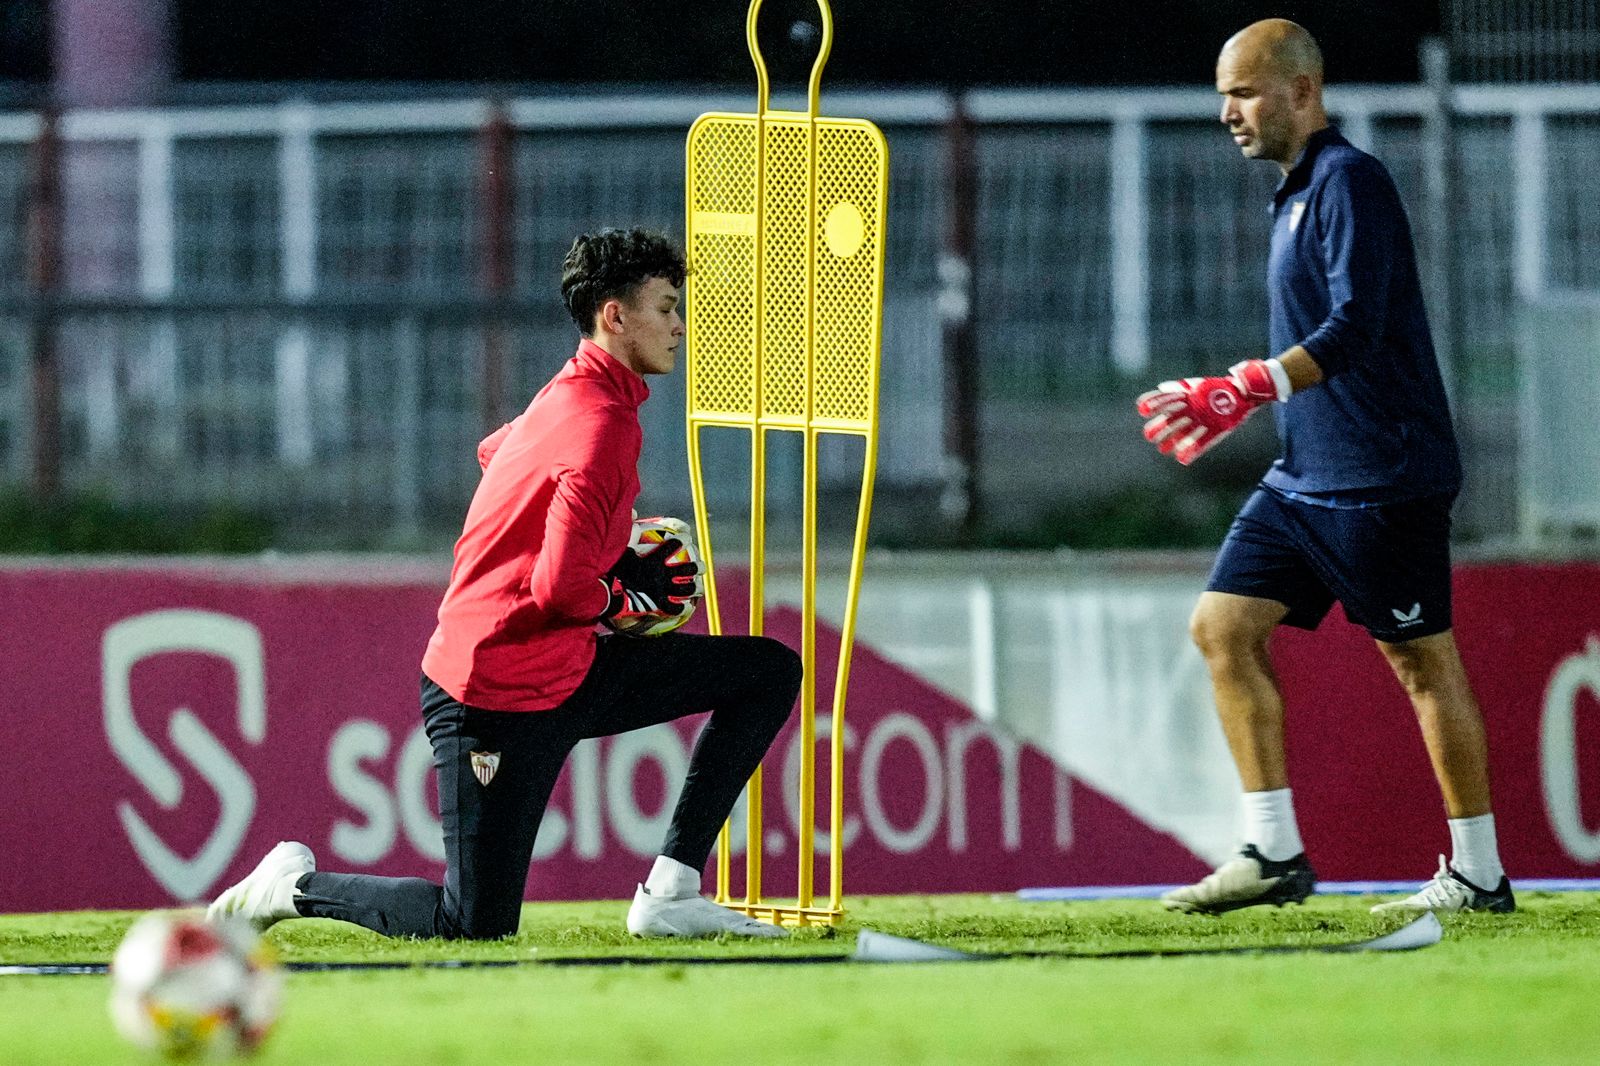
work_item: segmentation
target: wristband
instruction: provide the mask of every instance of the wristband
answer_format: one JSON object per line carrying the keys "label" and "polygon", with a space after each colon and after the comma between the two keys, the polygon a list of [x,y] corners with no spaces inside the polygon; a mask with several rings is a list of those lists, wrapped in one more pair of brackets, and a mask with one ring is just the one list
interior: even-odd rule
{"label": "wristband", "polygon": [[1287,371],[1283,366],[1280,359],[1275,357],[1265,360],[1265,365],[1274,385],[1278,402],[1286,401],[1292,394],[1294,390]]}

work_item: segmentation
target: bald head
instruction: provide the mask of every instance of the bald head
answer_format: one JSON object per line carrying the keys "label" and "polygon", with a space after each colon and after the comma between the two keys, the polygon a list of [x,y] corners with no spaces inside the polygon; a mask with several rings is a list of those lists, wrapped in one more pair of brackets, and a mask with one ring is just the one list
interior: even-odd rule
{"label": "bald head", "polygon": [[1320,88],[1323,77],[1323,61],[1320,49],[1311,34],[1298,24],[1284,19],[1266,19],[1254,23],[1237,33],[1224,44],[1219,60],[1219,65],[1225,60],[1251,67],[1287,80],[1302,76],[1309,78]]}
{"label": "bald head", "polygon": [[1311,134],[1328,124],[1322,100],[1323,60],[1316,42],[1302,26],[1284,19],[1268,19],[1251,24],[1226,42],[1217,60],[1216,85],[1224,100],[1221,119],[1246,157],[1267,159],[1279,164],[1286,173],[1298,158]]}

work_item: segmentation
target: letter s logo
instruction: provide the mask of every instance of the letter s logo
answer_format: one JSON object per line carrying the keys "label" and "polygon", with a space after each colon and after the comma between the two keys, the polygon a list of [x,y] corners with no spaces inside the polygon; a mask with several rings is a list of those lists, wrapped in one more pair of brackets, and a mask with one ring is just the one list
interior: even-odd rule
{"label": "letter s logo", "polygon": [[[114,753],[164,810],[174,810],[184,797],[181,776],[137,725],[132,704],[131,675],[135,664],[148,657],[170,652],[205,653],[226,659],[237,674],[238,730],[250,744],[261,744],[266,734],[266,717],[263,643],[258,629],[246,621],[213,612],[177,609],[147,613],[120,622],[107,629],[102,645],[103,703],[106,733]],[[150,873],[180,901],[196,901],[211,887],[233,859],[252,818],[256,801],[255,787],[247,772],[189,708],[180,707],[170,715],[167,736],[218,796],[221,814],[209,837],[191,860],[174,853],[127,800],[117,802],[117,813],[136,852]]]}

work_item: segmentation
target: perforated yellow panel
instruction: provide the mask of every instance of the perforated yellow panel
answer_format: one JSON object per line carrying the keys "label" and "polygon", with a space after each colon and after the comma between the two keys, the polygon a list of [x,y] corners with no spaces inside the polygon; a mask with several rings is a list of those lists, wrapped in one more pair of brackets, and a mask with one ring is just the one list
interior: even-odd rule
{"label": "perforated yellow panel", "polygon": [[881,132],[866,123],[828,122],[818,130],[819,146],[816,313],[816,397],[814,418],[852,424],[863,428],[875,416],[883,279],[883,213],[885,201],[886,153]]}
{"label": "perforated yellow panel", "polygon": [[[811,118],[799,113],[769,112],[761,115],[707,114],[691,128],[687,148],[688,243],[691,269],[687,297],[689,415],[693,419],[865,433],[873,420],[880,350],[883,279],[883,227],[887,190],[887,149],[880,130],[863,120]],[[758,127],[763,151],[755,152]]]}
{"label": "perforated yellow panel", "polygon": [[688,153],[690,161],[703,160],[706,165],[690,167],[687,194],[690,216],[688,249],[693,271],[689,284],[694,294],[688,317],[698,326],[688,369],[689,409],[723,415],[754,412],[755,303],[749,296],[755,286],[756,126],[752,116],[749,120],[695,124],[689,136]]}
{"label": "perforated yellow panel", "polygon": [[[742,904],[731,900],[731,847],[726,827],[718,845],[717,899],[757,917],[786,924],[837,924],[843,917],[844,708],[876,464],[888,154],[883,135],[869,122],[820,116],[820,76],[833,41],[828,0],[817,0],[822,17],[822,44],[812,71],[805,113],[770,109],[768,80],[754,30],[762,0],[751,0],[746,33],[759,84],[756,114],[703,114],[690,130],[687,145],[687,229],[690,270],[686,295],[689,465],[706,579],[707,615],[712,632],[723,632],[699,432],[708,425],[748,428],[751,436],[750,629],[759,634],[764,624],[766,434],[773,431],[803,433],[803,478],[800,735],[797,857],[794,904],[767,899],[763,883],[762,774],[758,769],[749,786],[745,894]],[[828,432],[865,437],[861,489],[835,677],[828,799],[828,899],[815,900],[818,489],[819,437]]]}
{"label": "perforated yellow panel", "polygon": [[759,298],[764,360],[762,367],[762,413],[802,421],[806,415],[806,384],[809,303],[807,249],[807,220],[810,182],[807,128],[802,125],[769,121],[764,124],[766,153],[762,165],[763,221],[763,275]]}

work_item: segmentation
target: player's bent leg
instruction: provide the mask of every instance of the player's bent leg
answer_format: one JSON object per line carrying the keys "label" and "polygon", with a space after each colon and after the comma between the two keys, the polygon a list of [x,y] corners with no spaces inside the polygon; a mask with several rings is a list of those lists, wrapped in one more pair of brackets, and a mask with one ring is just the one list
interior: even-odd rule
{"label": "player's bent leg", "polygon": [[1201,594],[1190,623],[1190,634],[1205,660],[1210,674],[1219,718],[1246,792],[1263,792],[1288,786],[1283,739],[1283,705],[1267,650],[1268,638],[1288,612],[1288,606],[1273,600],[1209,590]]}
{"label": "player's bent leg", "polygon": [[685,937],[692,938],[725,935],[754,938],[782,938],[788,935],[786,930],[717,904],[696,893],[683,898],[675,899],[650,894],[644,885],[639,885],[626,918],[626,928],[634,936],[653,938]]}
{"label": "player's bent leg", "polygon": [[776,938],[788,935],[780,927],[753,919],[744,914],[711,902],[700,896],[702,870],[662,854],[656,860],[645,883],[638,887],[626,920],[626,927],[632,935],[644,937],[688,937],[724,935],[765,938]]}
{"label": "player's bent leg", "polygon": [[1473,911],[1504,914],[1514,912],[1516,908],[1514,895],[1509,879],[1502,873],[1494,889],[1485,888],[1466,879],[1441,855],[1439,869],[1435,876],[1416,893],[1402,900],[1379,904],[1371,908],[1371,913],[1450,913]]}
{"label": "player's bent leg", "polygon": [[1223,864],[1196,884],[1171,890],[1160,898],[1166,909],[1187,913],[1218,914],[1251,906],[1299,904],[1314,892],[1316,877],[1303,851],[1288,860],[1274,861],[1267,859],[1251,844],[1246,844],[1238,855]]}
{"label": "player's bent leg", "polygon": [[1487,741],[1481,713],[1468,681],[1452,632],[1447,631],[1399,643],[1376,642],[1411,700],[1450,816],[1456,818],[1482,815],[1490,811]]}
{"label": "player's bent leg", "polygon": [[661,853],[695,869],[703,869],[716,838],[745,785],[792,713],[801,684],[802,666],[798,655],[780,642],[767,638],[721,638],[739,641],[725,649],[736,666],[730,671],[715,698],[717,703],[698,738]]}
{"label": "player's bent leg", "polygon": [[1476,911],[1507,914],[1515,910],[1514,893],[1500,861],[1491,809],[1486,730],[1451,630],[1409,640],[1392,642],[1379,639],[1377,643],[1413,704],[1448,813],[1453,855],[1447,862],[1441,855],[1439,871],[1432,880],[1407,899],[1376,905],[1373,912]]}
{"label": "player's bent leg", "polygon": [[439,899],[434,935],[468,939],[496,939],[517,932],[536,834],[561,768],[579,736],[576,720],[559,708],[546,712],[499,712],[464,706],[439,691],[430,702],[437,706],[427,717],[428,734],[434,749],[447,868]]}
{"label": "player's bent leg", "polygon": [[223,892],[206,910],[207,920],[238,919],[248,921],[258,931],[264,931],[279,921],[300,916],[295,900],[299,893],[297,881],[315,870],[314,856],[305,844],[285,840],[272,848],[246,877]]}
{"label": "player's bent leg", "polygon": [[[703,871],[717,835],[745,785],[792,713],[801,683],[802,665],[799,656],[784,644],[768,637],[744,638],[712,648],[726,656],[730,664],[706,725],[701,730],[661,853],[663,859],[688,870]],[[631,934],[643,936],[691,936],[724,935],[763,938],[786,938],[788,931],[701,898],[697,882],[675,899],[654,896],[648,883],[639,887],[626,922]]]}
{"label": "player's bent leg", "polygon": [[1195,884],[1168,891],[1161,899],[1167,909],[1188,913],[1216,914],[1251,906],[1300,903],[1314,891],[1315,875],[1301,847],[1289,797],[1283,738],[1283,706],[1266,647],[1271,633],[1289,612],[1288,606],[1275,600],[1208,589],[1200,598],[1190,622],[1191,637],[1207,662],[1219,717],[1247,795],[1246,814],[1245,842],[1239,853]]}
{"label": "player's bent leg", "polygon": [[705,711],[712,712],[698,737],[656,868],[638,890],[626,922],[631,933],[643,936],[787,936],[787,931],[700,898],[700,880],[715,839],[743,788],[793,711],[803,672],[799,656],[781,642],[765,637],[675,635],[648,641],[605,638],[594,671],[605,680],[594,688],[606,695],[588,710],[587,736],[608,735]]}
{"label": "player's bent leg", "polygon": [[577,736],[574,722],[558,712],[527,713],[486,711],[462,705],[425,677],[422,686],[423,723],[433,749],[447,866],[443,886],[421,878],[392,878],[360,874],[310,873],[299,879],[298,914],[349,921],[384,935],[454,939],[494,939],[516,933],[534,839],[558,772]]}
{"label": "player's bent leg", "polygon": [[313,872],[299,879],[300,892],[295,901],[300,916],[327,918],[352,923],[389,937],[417,937],[450,936],[451,932],[438,922],[441,887],[423,878],[399,878],[360,874]]}

